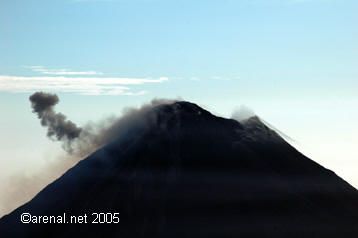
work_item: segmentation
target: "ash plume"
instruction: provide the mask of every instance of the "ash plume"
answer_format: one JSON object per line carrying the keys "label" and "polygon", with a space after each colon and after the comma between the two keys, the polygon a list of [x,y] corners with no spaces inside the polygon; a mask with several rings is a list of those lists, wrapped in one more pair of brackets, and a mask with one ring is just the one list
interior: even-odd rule
{"label": "ash plume", "polygon": [[64,142],[64,148],[69,151],[71,151],[71,146],[70,148],[71,141],[79,137],[82,129],[76,126],[76,124],[69,120],[67,120],[66,116],[61,113],[57,113],[54,111],[54,107],[59,101],[58,95],[41,92],[37,92],[29,97],[33,110],[33,112],[37,114],[42,126],[47,127],[47,135],[49,138]]}
{"label": "ash plume", "polygon": [[33,112],[36,113],[41,121],[41,125],[48,128],[47,135],[48,137],[62,142],[62,146],[65,151],[80,158],[89,154],[118,137],[121,133],[126,133],[128,128],[132,125],[137,125],[144,127],[150,123],[148,120],[152,121],[156,119],[152,117],[146,117],[143,115],[155,106],[174,102],[176,100],[154,99],[149,103],[143,105],[139,108],[126,108],[121,117],[109,117],[97,123],[93,123],[89,122],[82,127],[78,127],[75,123],[67,119],[65,115],[61,113],[57,113],[54,109],[55,105],[59,103],[59,99],[57,95],[43,92],[37,92],[29,97],[33,110]]}

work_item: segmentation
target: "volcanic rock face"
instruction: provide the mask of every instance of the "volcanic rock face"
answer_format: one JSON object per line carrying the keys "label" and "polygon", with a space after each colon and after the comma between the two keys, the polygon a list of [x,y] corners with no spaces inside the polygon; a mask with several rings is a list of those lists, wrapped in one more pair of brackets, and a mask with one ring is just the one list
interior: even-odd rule
{"label": "volcanic rock face", "polygon": [[[358,191],[333,173],[304,156],[292,147],[255,117],[243,122],[217,117],[197,106],[187,102],[176,102],[171,104],[161,105],[148,112],[142,121],[112,142],[80,162],[57,180],[48,186],[29,202],[0,220],[0,237],[182,237],[346,237],[358,237]],[[89,217],[86,224],[21,224],[20,215],[25,212],[35,215],[57,216],[65,213],[69,216],[96,213],[119,212],[120,223],[111,224],[92,224]]]}

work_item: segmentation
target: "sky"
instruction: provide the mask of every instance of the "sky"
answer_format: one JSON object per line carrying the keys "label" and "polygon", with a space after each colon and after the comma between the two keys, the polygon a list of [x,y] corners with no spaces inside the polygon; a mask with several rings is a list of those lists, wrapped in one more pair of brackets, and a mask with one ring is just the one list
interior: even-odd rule
{"label": "sky", "polygon": [[[358,188],[358,124],[358,2],[353,0],[183,0],[177,1],[169,0],[0,0],[0,181],[14,180],[18,176],[42,176],[40,168],[62,156],[61,146],[46,138],[46,129],[41,127],[37,118],[32,112],[28,98],[35,91],[44,91],[58,94],[61,100],[56,109],[78,124],[83,125],[90,121],[98,121],[112,115],[119,116],[126,107],[136,107],[155,98],[170,98],[187,100],[198,104],[218,115],[228,117],[242,105],[249,107],[258,115],[293,139],[291,143],[303,153],[336,173],[354,186]],[[8,208],[5,199],[0,199],[0,215]],[[4,182],[0,187],[0,192],[5,188]]]}

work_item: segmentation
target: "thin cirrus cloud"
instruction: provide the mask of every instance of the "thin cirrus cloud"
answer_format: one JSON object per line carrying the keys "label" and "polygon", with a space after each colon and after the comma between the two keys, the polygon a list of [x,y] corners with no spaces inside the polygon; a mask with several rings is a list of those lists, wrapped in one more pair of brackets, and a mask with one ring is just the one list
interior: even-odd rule
{"label": "thin cirrus cloud", "polygon": [[79,75],[77,76],[84,75],[100,75],[104,74],[101,72],[90,70],[92,71],[74,71],[70,69],[50,69],[43,66],[25,66],[25,68],[27,68],[33,71],[34,72],[47,75],[72,75],[74,76]]}
{"label": "thin cirrus cloud", "polygon": [[46,91],[59,92],[72,93],[86,95],[141,95],[148,92],[144,90],[136,91],[132,91],[129,86],[138,85],[163,83],[169,79],[167,77],[151,78],[132,78],[110,77],[79,77],[57,76],[16,76],[0,75],[0,91],[14,93],[25,93],[37,91]]}

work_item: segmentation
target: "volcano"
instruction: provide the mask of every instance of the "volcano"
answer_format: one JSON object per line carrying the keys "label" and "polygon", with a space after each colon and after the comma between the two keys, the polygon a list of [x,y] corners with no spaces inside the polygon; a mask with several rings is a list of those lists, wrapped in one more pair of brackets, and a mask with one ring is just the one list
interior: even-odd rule
{"label": "volcano", "polygon": [[[141,123],[135,123],[117,138],[80,162],[40,192],[30,201],[4,217],[0,221],[0,234],[2,238],[29,237],[122,237],[126,238],[147,237],[242,237],[307,237],[358,237],[358,191],[335,174],[306,157],[294,148],[255,116],[240,122],[235,120],[218,117],[194,104],[187,102],[175,102],[155,106],[140,119]],[[24,224],[19,221],[22,213],[28,213],[35,217],[44,216],[68,217],[88,215],[87,223],[76,224],[70,223],[54,224],[50,223]],[[110,214],[99,223],[94,224],[90,216],[94,213]],[[113,222],[113,213],[119,213],[119,222]]]}

